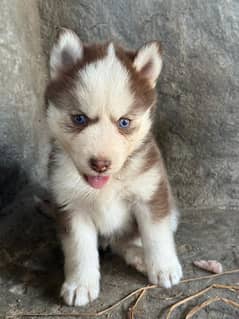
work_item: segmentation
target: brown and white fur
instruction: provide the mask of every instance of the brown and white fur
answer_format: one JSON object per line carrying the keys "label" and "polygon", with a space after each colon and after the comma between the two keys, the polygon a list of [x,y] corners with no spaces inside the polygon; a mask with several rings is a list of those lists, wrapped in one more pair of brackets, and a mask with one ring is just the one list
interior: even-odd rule
{"label": "brown and white fur", "polygon": [[[65,257],[65,281],[60,292],[66,304],[78,306],[84,305],[98,297],[100,289],[100,279],[98,245],[99,238],[104,238],[115,252],[123,257],[127,262],[138,270],[147,273],[150,282],[168,288],[180,281],[182,271],[176,252],[173,234],[177,227],[177,213],[162,158],[151,132],[152,120],[156,103],[156,95],[155,86],[162,67],[161,49],[158,42],[149,42],[136,52],[127,51],[111,43],[85,46],[73,31],[63,29],[51,52],[50,63],[51,80],[45,92],[48,104],[47,118],[53,141],[53,156],[50,172],[50,187],[58,209],[57,218],[60,226],[62,244]],[[91,158],[109,163],[101,170],[95,170],[91,163]],[[72,118],[83,113],[87,120],[86,125],[78,125]],[[103,186],[96,188],[89,183],[89,179],[101,181],[107,179]],[[119,121],[122,117],[131,120],[128,128],[119,127]]]}

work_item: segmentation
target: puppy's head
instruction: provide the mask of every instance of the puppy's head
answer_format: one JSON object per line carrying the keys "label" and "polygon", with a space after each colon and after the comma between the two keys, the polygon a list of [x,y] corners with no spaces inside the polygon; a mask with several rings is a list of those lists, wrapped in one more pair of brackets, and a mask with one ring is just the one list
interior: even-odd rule
{"label": "puppy's head", "polygon": [[135,52],[129,52],[111,43],[100,45],[85,46],[74,32],[64,29],[61,33],[51,52],[50,61],[50,68],[51,80],[46,91],[46,97],[48,101],[47,117],[49,126],[53,136],[72,160],[78,171],[92,187],[99,188],[105,184],[109,177],[119,172],[130,155],[142,145],[151,128],[151,116],[156,100],[155,84],[162,68],[162,62],[159,43],[155,42],[150,42]]}

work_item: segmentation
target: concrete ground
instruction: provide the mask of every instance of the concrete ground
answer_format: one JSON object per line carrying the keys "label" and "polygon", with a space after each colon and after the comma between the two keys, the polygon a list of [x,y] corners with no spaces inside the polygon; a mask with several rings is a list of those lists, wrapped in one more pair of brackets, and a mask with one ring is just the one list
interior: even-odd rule
{"label": "concrete ground", "polygon": [[[63,258],[59,244],[56,238],[53,221],[37,212],[33,207],[31,196],[25,194],[15,205],[4,212],[0,212],[0,318],[4,318],[13,313],[15,318],[19,313],[45,313],[49,314],[60,313],[75,313],[85,311],[93,311],[100,310],[114,303],[132,291],[147,284],[147,279],[129,267],[119,258],[108,252],[103,253],[101,257],[101,270],[102,278],[100,298],[87,307],[83,308],[73,308],[64,306],[58,296],[60,287],[63,280]],[[187,210],[182,212],[181,223],[177,235],[178,252],[184,268],[184,278],[189,278],[208,274],[198,269],[192,265],[192,261],[199,259],[216,259],[222,263],[225,270],[239,268],[239,251],[238,210],[213,209],[211,210]],[[193,293],[214,283],[239,284],[239,273],[228,275],[214,279],[201,280],[179,285],[171,290],[167,290],[158,288],[149,290],[138,305],[135,315],[136,319],[151,318],[166,318],[168,307],[177,301]],[[239,310],[228,305],[218,302],[213,304],[196,314],[193,318],[228,319],[234,319],[239,318]],[[215,295],[225,296],[239,303],[239,293],[222,290],[215,290],[208,293],[180,307],[172,313],[171,319],[178,319],[185,318],[186,313],[194,306]],[[127,310],[134,300],[133,297],[101,318],[127,318]]]}

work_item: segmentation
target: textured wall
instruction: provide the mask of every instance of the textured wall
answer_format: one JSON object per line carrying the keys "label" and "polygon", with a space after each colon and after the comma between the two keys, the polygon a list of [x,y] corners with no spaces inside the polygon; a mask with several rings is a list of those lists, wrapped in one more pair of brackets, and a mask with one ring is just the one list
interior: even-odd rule
{"label": "textured wall", "polygon": [[134,1],[114,0],[108,1],[64,0],[1,0],[0,47],[1,80],[0,87],[0,146],[1,150],[0,161],[0,187],[6,189],[10,189],[12,194],[24,183],[29,176],[35,180],[44,180],[46,159],[46,139],[42,109],[43,101],[42,97],[46,76],[46,60],[58,26],[73,28],[86,42],[114,39],[130,48],[136,48],[148,40],[161,39],[164,49],[164,66],[158,87],[159,99],[158,115],[155,130],[165,158],[173,187],[178,197],[180,206],[198,206],[202,207],[221,206],[235,206],[239,204],[239,47],[239,0],[197,0],[193,1],[185,0],[138,0]]}
{"label": "textured wall", "polygon": [[20,0],[1,0],[0,29],[0,144],[0,208],[5,208],[15,200],[18,193],[22,191],[33,183],[35,184],[44,180],[46,171],[46,131],[43,119],[43,93],[46,75],[44,58],[40,44],[40,23],[38,9],[36,1]]}

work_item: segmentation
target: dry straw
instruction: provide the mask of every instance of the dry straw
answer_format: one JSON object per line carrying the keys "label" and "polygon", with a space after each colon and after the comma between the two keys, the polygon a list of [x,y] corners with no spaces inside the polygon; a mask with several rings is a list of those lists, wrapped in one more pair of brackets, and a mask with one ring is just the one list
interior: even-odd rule
{"label": "dry straw", "polygon": [[[112,305],[106,308],[99,311],[93,312],[75,312],[67,313],[63,312],[59,313],[37,313],[17,312],[6,315],[6,319],[19,318],[29,317],[33,318],[38,317],[70,317],[74,318],[87,317],[99,317],[108,313],[113,310],[127,300],[134,296],[138,296],[134,304],[128,311],[128,319],[135,319],[135,314],[138,305],[140,301],[144,295],[148,290],[158,288],[158,286],[154,285],[149,285],[137,289],[132,292]],[[171,306],[168,312],[166,319],[170,319],[172,312],[181,305],[191,300],[204,294],[212,289],[224,289],[229,290],[234,292],[239,290],[239,286],[212,284],[212,285],[185,298],[177,302]],[[190,319],[196,313],[208,305],[214,302],[219,301],[231,305],[231,306],[239,308],[239,304],[232,300],[227,299],[222,297],[214,297],[195,307],[187,314],[186,319]],[[222,273],[192,278],[186,279],[181,281],[180,284],[203,280],[208,279],[212,279],[226,275],[232,274],[239,273],[239,269],[234,269]]]}

